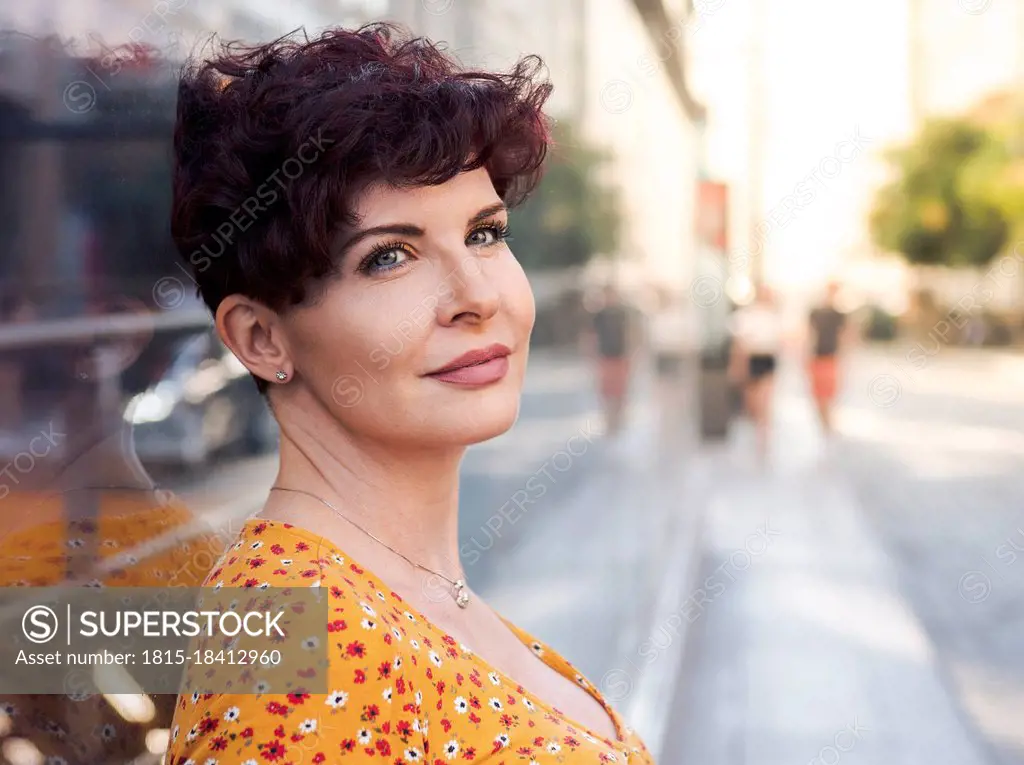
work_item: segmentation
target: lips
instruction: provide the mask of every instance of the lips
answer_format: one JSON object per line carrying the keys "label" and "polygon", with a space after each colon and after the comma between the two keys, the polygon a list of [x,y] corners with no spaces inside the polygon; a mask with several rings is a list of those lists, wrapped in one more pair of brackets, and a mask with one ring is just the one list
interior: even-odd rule
{"label": "lips", "polygon": [[509,364],[508,360],[511,350],[502,344],[495,344],[486,348],[471,351],[458,357],[442,367],[426,375],[438,381],[460,385],[475,386],[490,384],[503,378],[507,373]]}

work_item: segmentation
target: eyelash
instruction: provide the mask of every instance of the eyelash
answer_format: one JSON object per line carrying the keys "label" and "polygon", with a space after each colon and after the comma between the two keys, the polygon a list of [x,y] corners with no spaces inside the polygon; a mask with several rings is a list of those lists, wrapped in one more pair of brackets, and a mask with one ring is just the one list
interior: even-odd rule
{"label": "eyelash", "polygon": [[[404,242],[395,240],[380,243],[374,247],[362,261],[357,270],[361,273],[370,274],[374,272],[386,272],[401,268],[403,264],[374,268],[373,261],[381,255],[400,250],[407,255],[412,254]],[[485,245],[478,245],[487,247],[496,245],[506,241],[510,238],[510,230],[507,223],[496,220],[483,223],[469,233],[467,238],[480,231],[490,230],[494,232],[495,240]]]}

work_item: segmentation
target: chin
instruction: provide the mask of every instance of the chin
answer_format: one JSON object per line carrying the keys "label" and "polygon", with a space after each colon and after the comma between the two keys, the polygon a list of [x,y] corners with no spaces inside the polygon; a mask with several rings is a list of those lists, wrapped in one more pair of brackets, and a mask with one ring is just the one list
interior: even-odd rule
{"label": "chin", "polygon": [[515,423],[518,417],[520,400],[519,390],[511,391],[500,385],[488,390],[474,391],[467,395],[461,392],[458,398],[430,407],[431,416],[419,424],[419,429],[426,425],[425,441],[442,442],[455,446],[470,446],[484,442],[506,433]]}

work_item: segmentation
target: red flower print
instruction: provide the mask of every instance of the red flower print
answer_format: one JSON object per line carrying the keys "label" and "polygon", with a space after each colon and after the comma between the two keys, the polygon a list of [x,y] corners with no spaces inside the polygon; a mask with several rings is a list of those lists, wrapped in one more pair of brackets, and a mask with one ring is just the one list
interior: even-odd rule
{"label": "red flower print", "polygon": [[286,735],[283,725],[279,725],[274,731],[274,735],[280,738],[284,738]]}
{"label": "red flower print", "polygon": [[528,757],[533,755],[533,750],[528,747],[522,746],[517,749],[517,755]]}
{"label": "red flower print", "polygon": [[205,734],[216,730],[220,722],[219,718],[211,718],[207,717],[200,721],[198,727],[200,733]]}
{"label": "red flower print", "polygon": [[516,700],[514,696],[510,694],[508,695],[507,696],[507,704],[511,706],[516,704]]}
{"label": "red flower print", "polygon": [[330,589],[330,593],[332,597],[337,598],[341,598],[343,594],[342,590],[338,585],[333,585]]}
{"label": "red flower print", "polygon": [[357,574],[363,574],[364,572],[362,568],[353,563],[354,564],[350,564],[350,570]]}
{"label": "red flower print", "polygon": [[243,587],[246,588],[252,588],[258,586],[259,580],[255,578],[249,578],[245,580]]}
{"label": "red flower print", "polygon": [[481,704],[479,698],[474,695],[470,695],[469,704],[475,709],[481,709]]}
{"label": "red flower print", "polygon": [[514,720],[511,716],[507,714],[503,714],[500,718],[501,724],[507,728],[511,728],[514,724]]}
{"label": "red flower print", "polygon": [[379,716],[380,712],[379,706],[375,704],[371,704],[366,707],[364,713],[367,719],[372,722]]}
{"label": "red flower print", "polygon": [[354,684],[364,684],[366,681],[366,676],[365,671],[361,669],[357,669],[354,673]]}
{"label": "red flower print", "polygon": [[391,673],[392,667],[391,662],[387,661],[383,661],[378,668],[378,679],[384,679],[389,678]]}
{"label": "red flower print", "polygon": [[318,576],[319,572],[315,569],[308,569],[301,572],[301,576],[304,578],[313,578]]}
{"label": "red flower print", "polygon": [[354,739],[348,738],[350,739],[345,739],[340,742],[340,748],[344,751],[349,752],[354,751],[356,744]]}
{"label": "red flower print", "polygon": [[392,591],[389,595],[394,599],[399,602],[403,602],[403,600],[400,595]]}
{"label": "red flower print", "polygon": [[469,716],[470,721],[474,723],[474,724],[478,724],[481,722],[481,718],[474,713],[470,713]]}
{"label": "red flower print", "polygon": [[307,551],[311,548],[309,546],[305,541],[301,541],[295,544],[295,550],[300,552]]}
{"label": "red flower print", "polygon": [[571,748],[576,748],[580,745],[578,740],[571,736],[567,736],[563,739],[563,743],[564,743]]}
{"label": "red flower print", "polygon": [[443,642],[447,643],[447,644],[452,646],[456,645],[456,641],[451,635],[445,634],[442,638]]}
{"label": "red flower print", "polygon": [[390,721],[385,721],[381,727],[381,732],[386,735],[389,735],[391,731]]}
{"label": "red flower print", "polygon": [[463,753],[463,758],[467,760],[471,760],[475,759],[476,751],[474,747],[467,747]]}
{"label": "red flower print", "polygon": [[406,691],[406,684],[404,678],[400,677],[396,681],[396,693],[400,695],[404,694]]}
{"label": "red flower print", "polygon": [[389,743],[384,739],[378,739],[375,743],[375,747],[382,757],[387,757],[391,755],[391,749]]}
{"label": "red flower print", "polygon": [[254,731],[252,727],[247,727],[240,733],[241,737],[246,738],[252,738],[254,734]]}
{"label": "red flower print", "polygon": [[272,762],[282,758],[287,750],[280,740],[275,740],[262,745],[261,757]]}
{"label": "red flower print", "polygon": [[293,704],[298,705],[303,704],[306,699],[310,698],[310,694],[303,692],[297,692],[295,693],[289,693],[287,696],[289,702]]}
{"label": "red flower print", "polygon": [[327,628],[328,632],[333,632],[342,631],[347,629],[347,623],[342,619],[336,619],[327,624]]}
{"label": "red flower print", "polygon": [[267,524],[265,523],[260,523],[255,526],[253,530],[253,534],[258,535],[262,534],[267,528]]}
{"label": "red flower print", "polygon": [[316,676],[317,672],[315,668],[310,667],[304,670],[298,670],[297,675],[304,678],[311,678]]}
{"label": "red flower print", "polygon": [[396,731],[400,737],[405,738],[409,737],[412,733],[412,726],[408,721],[400,720],[396,725]]}
{"label": "red flower print", "polygon": [[533,741],[533,745],[537,747],[539,747],[543,746],[544,742],[544,738],[542,737],[535,737]]}
{"label": "red flower print", "polygon": [[290,735],[290,739],[293,743],[297,743],[303,740],[306,737],[302,734],[297,732]]}
{"label": "red flower print", "polygon": [[276,701],[270,701],[266,707],[266,711],[271,714],[276,714],[285,715],[288,711],[288,707]]}
{"label": "red flower print", "polygon": [[462,686],[464,683],[464,676],[460,673],[456,673],[456,681],[457,685]]}
{"label": "red flower print", "polygon": [[267,562],[262,558],[257,557],[249,560],[249,567],[254,569],[262,566]]}
{"label": "red flower print", "polygon": [[287,574],[287,570],[282,568],[277,569],[273,570],[272,575],[279,576],[283,576]]}
{"label": "red flower print", "polygon": [[383,637],[384,643],[390,646],[392,643],[392,635],[389,633],[385,633]]}
{"label": "red flower print", "polygon": [[318,765],[326,760],[326,755],[322,752],[317,752],[314,756],[312,760],[314,765]]}
{"label": "red flower print", "polygon": [[275,543],[270,548],[271,552],[276,555],[280,555],[285,553],[285,548],[279,544]]}
{"label": "red flower print", "polygon": [[227,739],[222,735],[213,739],[210,743],[210,749],[214,751],[224,751],[227,747]]}
{"label": "red flower print", "polygon": [[436,690],[439,695],[443,694],[446,687],[444,681],[438,681],[435,686]]}
{"label": "red flower print", "polygon": [[446,717],[441,719],[440,724],[443,730],[447,733],[451,730],[452,724],[450,720]]}

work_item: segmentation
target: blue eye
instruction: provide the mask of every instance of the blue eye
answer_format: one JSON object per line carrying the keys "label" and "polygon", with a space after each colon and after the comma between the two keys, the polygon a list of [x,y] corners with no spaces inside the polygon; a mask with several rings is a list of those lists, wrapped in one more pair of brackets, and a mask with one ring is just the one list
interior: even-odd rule
{"label": "blue eye", "polygon": [[467,244],[474,246],[489,246],[502,242],[509,237],[509,230],[506,224],[498,222],[493,222],[480,227],[471,232],[467,239]]}
{"label": "blue eye", "polygon": [[363,260],[359,267],[359,272],[372,273],[386,272],[398,267],[408,258],[408,254],[404,248],[390,244],[386,244],[377,248]]}

